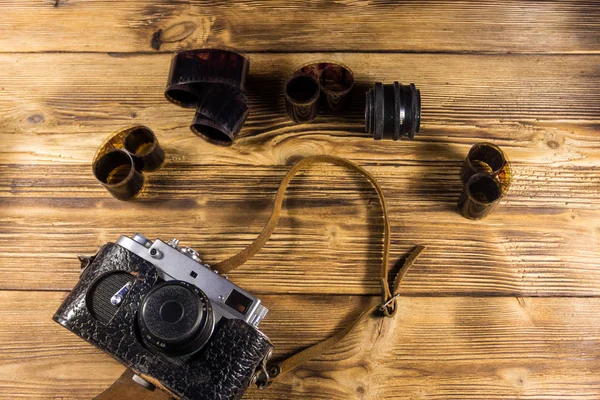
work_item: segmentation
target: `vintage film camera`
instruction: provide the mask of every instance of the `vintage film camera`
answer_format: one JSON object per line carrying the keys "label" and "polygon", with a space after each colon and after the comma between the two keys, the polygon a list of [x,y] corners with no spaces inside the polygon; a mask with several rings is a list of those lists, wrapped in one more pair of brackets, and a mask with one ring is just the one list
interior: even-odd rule
{"label": "vintage film camera", "polygon": [[144,379],[156,383],[179,398],[194,400],[199,399],[238,399],[264,370],[273,348],[268,338],[257,327],[268,312],[259,299],[221,276],[200,260],[197,252],[190,248],[177,246],[179,242],[176,238],[166,243],[158,239],[153,242],[139,234],[132,237],[122,236],[114,243],[106,243],[93,258],[80,257],[83,269],[78,283],[57,311],[53,318],[58,323],[108,353],[135,372],[138,380]]}

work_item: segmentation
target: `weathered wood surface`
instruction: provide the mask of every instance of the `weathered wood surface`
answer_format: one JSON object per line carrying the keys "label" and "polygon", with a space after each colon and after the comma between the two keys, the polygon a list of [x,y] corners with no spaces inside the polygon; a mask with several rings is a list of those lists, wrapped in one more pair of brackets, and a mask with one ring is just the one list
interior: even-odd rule
{"label": "weathered wood surface", "polygon": [[[393,167],[371,167],[387,192],[393,229],[392,259],[400,259],[416,244],[426,244],[429,248],[406,277],[405,293],[415,295],[484,294],[550,295],[598,295],[600,274],[598,251],[599,220],[598,169],[589,169],[516,166],[515,185],[496,211],[484,222],[467,221],[454,211],[460,188],[458,178],[459,164],[457,160],[428,167],[412,165]],[[68,165],[62,166],[30,166],[2,169],[0,184],[13,190],[4,194],[0,259],[1,287],[13,289],[70,289],[78,279],[77,253],[90,254],[107,241],[114,241],[122,233],[143,232],[151,237],[177,237],[197,248],[207,262],[216,262],[240,250],[258,234],[268,217],[273,196],[288,167],[174,165],[152,176],[147,201],[125,203],[112,199],[89,175],[89,165]],[[378,272],[381,249],[381,214],[374,194],[368,185],[339,169],[309,171],[294,182],[278,229],[262,251],[245,265],[230,275],[237,283],[259,293],[378,293]],[[424,173],[432,182],[421,182]]]}
{"label": "weathered wood surface", "polygon": [[[0,0],[0,322],[0,399],[90,399],[121,374],[122,366],[52,322],[51,316],[79,276],[76,254],[92,254],[100,244],[137,231],[167,239],[175,236],[199,249],[205,261],[216,262],[248,245],[266,222],[277,186],[291,164],[305,155],[330,154],[351,158],[374,174],[386,192],[391,211],[393,261],[401,261],[416,243],[429,246],[405,279],[400,315],[393,321],[370,321],[340,345],[265,392],[249,391],[248,399],[600,399],[600,327],[597,317],[600,307],[600,7],[597,2],[438,1],[434,2],[300,1],[172,2],[53,0],[34,2]],[[375,304],[381,241],[381,216],[374,193],[366,183],[337,167],[319,167],[302,174],[293,182],[278,229],[262,251],[229,277],[241,286],[259,295],[271,310],[262,327],[273,340],[279,356],[303,348],[345,327],[366,305]],[[172,50],[222,44],[251,52],[250,116],[234,146],[225,149],[207,144],[188,131],[193,112],[172,106],[162,96]],[[140,202],[114,201],[91,176],[90,161],[97,145],[114,129],[137,123],[150,125],[167,151],[167,166],[151,175]],[[285,115],[280,86],[295,66],[323,58],[348,64],[358,77],[352,110],[342,115],[323,115],[312,125],[293,125]],[[490,140],[507,151],[515,174],[511,191],[487,220],[474,223],[455,213],[461,161],[473,143]],[[374,141],[363,132],[364,92],[374,81],[414,83],[422,90],[423,126],[414,141]],[[162,28],[161,43],[151,41]]]}
{"label": "weathered wood surface", "polygon": [[[369,320],[345,341],[266,391],[250,390],[246,399],[352,399],[513,399],[517,398],[596,399],[600,390],[598,350],[600,346],[600,298],[433,297],[429,298],[411,297],[399,300],[401,311],[395,320]],[[0,339],[3,344],[0,348],[0,398],[49,398],[89,399],[110,385],[124,369],[118,363],[49,320],[65,293],[0,291]],[[341,328],[360,312],[360,308],[376,302],[378,298],[339,296],[268,296],[262,299],[273,309],[262,328],[272,339],[280,356],[312,344]]]}
{"label": "weathered wood surface", "polygon": [[600,10],[596,2],[566,1],[437,1],[433,2],[344,0],[340,1],[324,1],[280,0],[269,2],[250,0],[235,2],[209,1],[172,1],[164,0],[149,2],[141,0],[95,1],[85,0],[46,0],[42,1],[2,0],[3,16],[1,25],[0,48],[9,52],[70,51],[130,52],[165,50],[169,51],[180,47],[231,46],[250,51],[355,51],[472,52],[598,53]]}
{"label": "weathered wood surface", "polygon": [[[403,160],[429,162],[461,159],[473,143],[485,139],[494,140],[506,149],[514,162],[532,162],[548,166],[575,165],[594,166],[600,159],[596,132],[600,119],[600,55],[573,56],[557,55],[471,55],[310,53],[306,54],[250,54],[251,60],[249,83],[251,115],[233,148],[218,148],[202,142],[188,132],[193,112],[175,106],[165,100],[163,95],[171,54],[112,56],[104,54],[0,54],[0,64],[6,72],[0,75],[0,126],[5,134],[0,162],[27,164],[43,162],[89,163],[99,142],[112,131],[128,124],[142,123],[151,126],[162,141],[171,146],[167,157],[171,160],[209,164],[273,165],[289,162],[289,158],[314,153],[331,152],[363,162],[396,164]],[[351,112],[338,116],[320,116],[314,125],[295,125],[285,116],[282,91],[283,82],[297,66],[308,61],[325,58],[338,60],[350,66],[356,74],[357,87]],[[423,126],[415,141],[373,141],[364,132],[364,91],[376,81],[416,82],[422,93]]]}
{"label": "weathered wood surface", "polygon": [[[388,82],[402,75],[419,84],[423,94],[423,128],[414,141],[375,141],[363,134],[363,98],[358,94],[351,112],[341,117],[323,116],[313,125],[294,125],[285,117],[280,91],[283,80],[302,60],[324,58],[325,54],[252,54],[251,115],[233,148],[211,146],[188,132],[192,111],[177,108],[164,100],[162,93],[170,55],[142,55],[120,58],[97,54],[0,55],[8,74],[0,77],[3,148],[0,159],[0,196],[5,206],[1,222],[6,232],[0,239],[0,288],[69,290],[78,278],[75,253],[93,253],[98,246],[123,234],[140,231],[152,236],[175,236],[197,247],[208,262],[217,262],[245,246],[262,228],[276,189],[288,166],[302,156],[326,153],[348,157],[364,165],[378,177],[390,201],[395,260],[402,257],[415,243],[427,244],[429,249],[407,278],[406,293],[414,295],[484,294],[523,295],[595,295],[599,294],[600,262],[596,249],[600,227],[600,149],[596,132],[600,115],[600,56],[517,56],[338,54],[334,56],[354,69],[361,85],[380,79]],[[259,293],[377,293],[378,257],[381,251],[380,214],[372,191],[365,183],[337,168],[312,169],[294,183],[279,228],[264,250],[232,276],[239,284]],[[123,203],[112,199],[91,175],[89,164],[97,145],[114,129],[134,122],[152,126],[167,151],[168,165],[151,176],[145,201]],[[459,165],[473,142],[492,139],[503,147],[514,164],[514,185],[498,211],[483,223],[465,220],[453,211],[460,191]],[[23,280],[17,272],[27,270],[29,278]]]}

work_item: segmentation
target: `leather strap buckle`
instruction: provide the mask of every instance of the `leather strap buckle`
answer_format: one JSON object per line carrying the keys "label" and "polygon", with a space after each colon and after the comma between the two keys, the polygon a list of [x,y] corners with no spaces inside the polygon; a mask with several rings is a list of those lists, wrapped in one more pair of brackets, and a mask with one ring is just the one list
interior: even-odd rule
{"label": "leather strap buckle", "polygon": [[382,304],[379,308],[379,310],[383,312],[396,298],[400,297],[400,294],[398,293],[390,298],[389,300]]}

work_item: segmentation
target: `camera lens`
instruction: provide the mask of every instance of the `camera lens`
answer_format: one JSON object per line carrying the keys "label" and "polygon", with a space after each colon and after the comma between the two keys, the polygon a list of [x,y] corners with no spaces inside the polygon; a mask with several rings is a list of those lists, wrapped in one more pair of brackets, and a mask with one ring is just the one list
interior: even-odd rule
{"label": "camera lens", "polygon": [[414,84],[404,85],[395,82],[392,84],[386,84],[378,83],[366,93],[365,118],[365,125],[366,131],[372,134],[375,140],[388,139],[397,140],[404,137],[412,139],[420,129],[421,107],[420,91],[416,88]]}
{"label": "camera lens", "polygon": [[209,339],[214,327],[213,312],[209,301],[204,292],[189,283],[181,281],[170,281],[155,286],[143,299],[138,317],[138,321],[143,340],[152,347],[170,356],[183,356],[193,354],[202,348]]}

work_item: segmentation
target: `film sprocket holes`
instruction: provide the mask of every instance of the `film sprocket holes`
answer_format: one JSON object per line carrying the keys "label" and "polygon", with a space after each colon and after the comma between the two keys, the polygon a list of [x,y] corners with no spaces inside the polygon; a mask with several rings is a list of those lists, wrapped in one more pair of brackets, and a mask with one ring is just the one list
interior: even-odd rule
{"label": "film sprocket holes", "polygon": [[222,49],[198,49],[177,52],[172,59],[165,95],[169,101],[184,108],[197,108],[196,113],[190,129],[199,136],[214,144],[228,146],[233,143],[240,131],[248,115],[247,99],[245,93],[246,83],[250,62],[246,55],[234,51]]}
{"label": "film sprocket holes", "polygon": [[53,317],[56,322],[105,351],[139,375],[150,378],[172,394],[183,399],[237,399],[241,397],[257,372],[270,357],[273,347],[269,339],[257,329],[268,311],[258,298],[216,273],[200,260],[197,252],[188,247],[180,247],[176,238],[166,243],[157,238],[154,242],[137,233],[133,238],[122,236],[114,243],[108,243],[100,248],[95,256],[83,260],[80,280]]}

